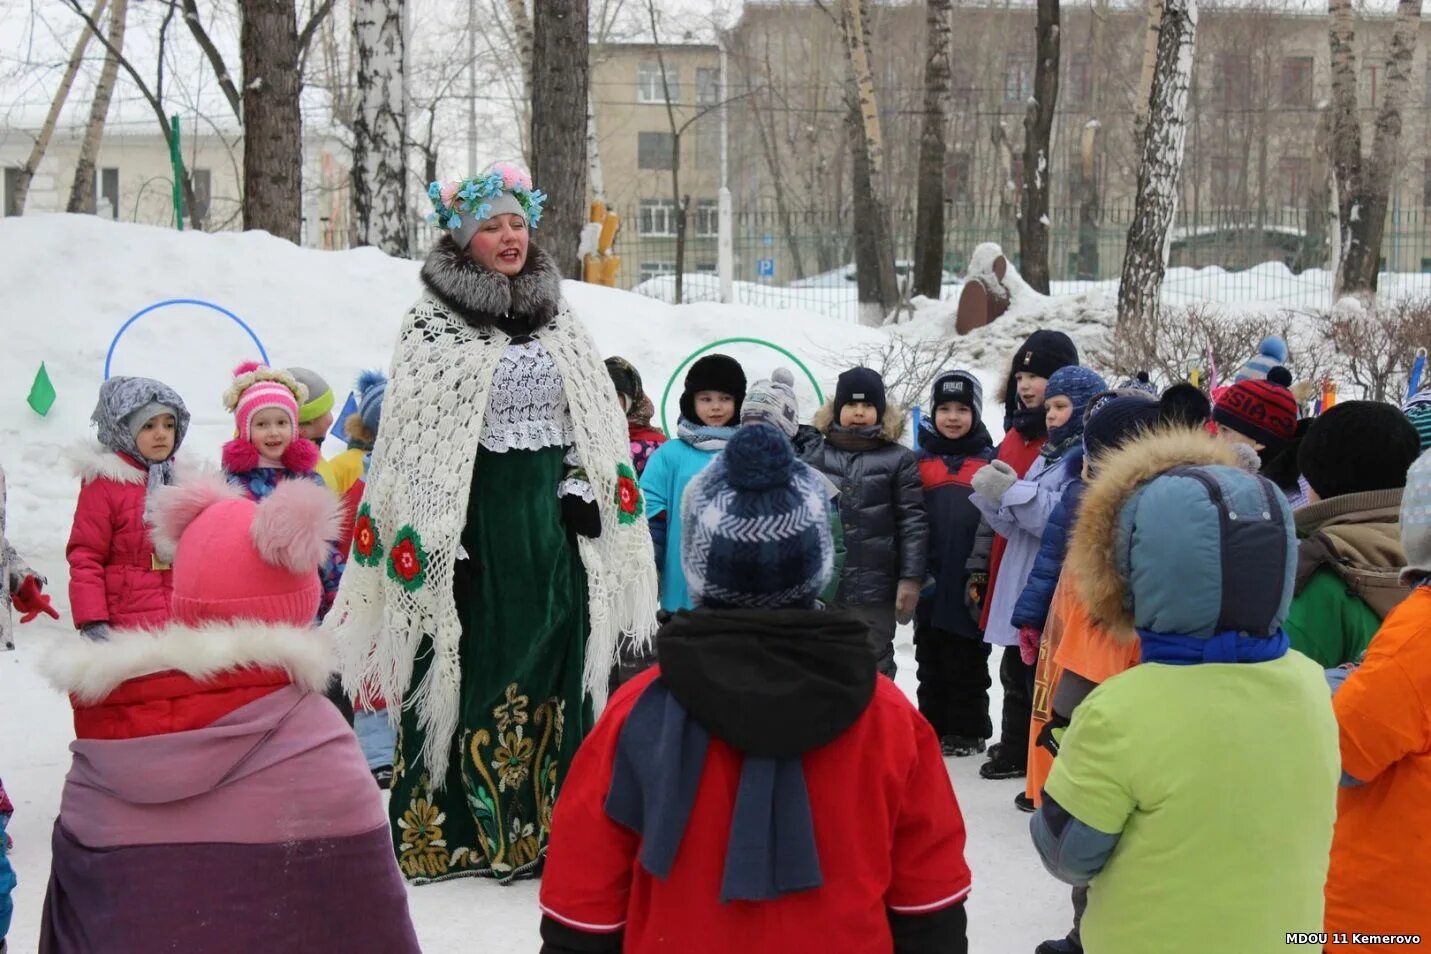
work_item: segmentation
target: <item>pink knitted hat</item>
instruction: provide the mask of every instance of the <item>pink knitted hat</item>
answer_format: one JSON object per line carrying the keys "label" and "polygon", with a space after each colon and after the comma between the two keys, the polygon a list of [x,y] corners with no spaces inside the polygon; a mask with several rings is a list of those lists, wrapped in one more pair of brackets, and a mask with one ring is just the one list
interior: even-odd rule
{"label": "pink knitted hat", "polygon": [[184,625],[241,620],[305,626],[313,622],[322,596],[318,571],[339,531],[341,519],[337,498],[320,484],[304,480],[284,481],[263,502],[255,504],[217,475],[206,474],[192,480],[155,491],[150,517],[156,554],[173,564],[173,616]]}
{"label": "pink knitted hat", "polygon": [[252,419],[262,410],[274,408],[284,410],[297,430],[299,406],[307,401],[307,388],[286,371],[273,369],[258,362],[249,361],[239,365],[234,371],[234,380],[224,394],[225,406],[234,413],[238,438],[249,442]]}

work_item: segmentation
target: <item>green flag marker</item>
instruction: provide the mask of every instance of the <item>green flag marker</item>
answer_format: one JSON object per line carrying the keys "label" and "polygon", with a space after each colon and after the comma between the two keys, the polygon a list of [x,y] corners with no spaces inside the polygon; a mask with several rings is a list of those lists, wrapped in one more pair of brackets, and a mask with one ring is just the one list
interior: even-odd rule
{"label": "green flag marker", "polygon": [[27,403],[38,415],[46,416],[56,400],[56,393],[49,377],[44,363],[42,362],[36,375],[27,399]]}

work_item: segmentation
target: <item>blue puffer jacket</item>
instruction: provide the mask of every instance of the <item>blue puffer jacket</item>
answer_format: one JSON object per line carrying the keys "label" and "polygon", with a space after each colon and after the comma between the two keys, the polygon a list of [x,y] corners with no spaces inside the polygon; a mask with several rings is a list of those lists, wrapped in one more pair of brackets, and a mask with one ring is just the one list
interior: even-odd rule
{"label": "blue puffer jacket", "polygon": [[1030,626],[1040,630],[1044,628],[1055,591],[1061,575],[1069,539],[1077,518],[1085,485],[1081,475],[1084,454],[1081,448],[1071,452],[1065,462],[1066,473],[1071,476],[1057,505],[1051,514],[1040,541],[1040,547],[1026,585],[1015,605],[1011,620],[1015,628]]}

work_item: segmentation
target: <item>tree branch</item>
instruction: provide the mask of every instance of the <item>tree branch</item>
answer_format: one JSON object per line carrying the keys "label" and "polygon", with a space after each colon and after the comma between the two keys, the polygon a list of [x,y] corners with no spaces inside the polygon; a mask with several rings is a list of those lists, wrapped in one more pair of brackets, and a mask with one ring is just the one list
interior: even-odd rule
{"label": "tree branch", "polygon": [[324,19],[331,11],[334,5],[334,0],[323,0],[316,8],[307,23],[301,31],[298,37],[299,49],[305,60],[308,48],[316,31]]}
{"label": "tree branch", "polygon": [[69,7],[82,18],[91,33],[117,60],[120,65],[131,78],[153,110],[161,128],[166,143],[171,143],[171,133],[168,119],[165,114],[162,104],[150,87],[120,50],[113,46],[94,20],[79,5],[78,0],[65,0]]}
{"label": "tree branch", "polygon": [[241,124],[243,120],[241,102],[241,97],[237,90],[221,54],[201,23],[195,0],[182,0],[185,19],[192,34],[201,48],[215,72],[219,84],[235,116]]}

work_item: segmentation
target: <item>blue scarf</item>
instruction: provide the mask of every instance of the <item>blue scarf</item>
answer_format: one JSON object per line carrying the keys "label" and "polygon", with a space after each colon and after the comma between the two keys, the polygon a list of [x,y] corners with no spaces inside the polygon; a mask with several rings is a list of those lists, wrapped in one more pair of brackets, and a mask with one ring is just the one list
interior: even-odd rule
{"label": "blue scarf", "polygon": [[[664,880],[670,871],[690,818],[702,775],[710,737],[677,700],[659,678],[648,686],[631,710],[619,736],[612,777],[604,809],[609,818],[641,836],[640,863],[651,875]],[[819,887],[823,882],[801,758],[760,758],[744,756],[730,829],[721,890],[721,902],[770,900],[788,893]]]}
{"label": "blue scarf", "polygon": [[1256,663],[1274,660],[1283,657],[1290,648],[1289,638],[1283,629],[1267,636],[1254,636],[1234,631],[1223,631],[1206,638],[1196,636],[1158,633],[1139,628],[1142,662],[1175,665],[1193,665],[1205,663]]}

